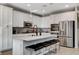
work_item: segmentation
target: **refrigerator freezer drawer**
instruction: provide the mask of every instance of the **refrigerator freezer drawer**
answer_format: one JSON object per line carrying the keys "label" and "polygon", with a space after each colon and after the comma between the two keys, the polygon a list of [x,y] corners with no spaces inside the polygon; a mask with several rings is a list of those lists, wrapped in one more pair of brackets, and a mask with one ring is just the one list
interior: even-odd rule
{"label": "refrigerator freezer drawer", "polygon": [[67,46],[69,47],[73,47],[73,38],[68,38],[67,41]]}

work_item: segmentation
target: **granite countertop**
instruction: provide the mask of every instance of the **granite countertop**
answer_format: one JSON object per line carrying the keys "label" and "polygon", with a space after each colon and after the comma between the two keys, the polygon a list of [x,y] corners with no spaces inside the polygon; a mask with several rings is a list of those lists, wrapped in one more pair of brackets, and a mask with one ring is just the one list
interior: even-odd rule
{"label": "granite countertop", "polygon": [[16,39],[28,41],[37,40],[45,38],[57,38],[57,35],[52,35],[49,33],[42,33],[42,35],[40,36],[31,36],[36,34],[34,33],[30,33],[28,34],[17,34],[13,35],[13,39]]}

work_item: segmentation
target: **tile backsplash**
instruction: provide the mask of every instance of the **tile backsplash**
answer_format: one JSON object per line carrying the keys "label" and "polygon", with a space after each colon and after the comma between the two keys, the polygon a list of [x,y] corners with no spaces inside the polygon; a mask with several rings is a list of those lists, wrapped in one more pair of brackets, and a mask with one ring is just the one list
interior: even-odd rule
{"label": "tile backsplash", "polygon": [[[33,28],[29,28],[19,27],[13,27],[13,34],[17,34],[24,33],[33,33]],[[40,30],[41,29],[41,32],[48,33],[49,33],[51,29],[50,28],[38,28],[38,33]]]}

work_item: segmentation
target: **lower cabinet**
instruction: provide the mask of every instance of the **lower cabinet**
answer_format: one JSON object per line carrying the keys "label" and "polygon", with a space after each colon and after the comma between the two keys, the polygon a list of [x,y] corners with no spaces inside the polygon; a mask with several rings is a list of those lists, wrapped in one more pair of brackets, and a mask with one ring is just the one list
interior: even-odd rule
{"label": "lower cabinet", "polygon": [[0,26],[0,52],[2,49],[2,30],[1,32],[2,28]]}
{"label": "lower cabinet", "polygon": [[2,30],[2,51],[10,49],[12,49],[12,28],[9,27]]}

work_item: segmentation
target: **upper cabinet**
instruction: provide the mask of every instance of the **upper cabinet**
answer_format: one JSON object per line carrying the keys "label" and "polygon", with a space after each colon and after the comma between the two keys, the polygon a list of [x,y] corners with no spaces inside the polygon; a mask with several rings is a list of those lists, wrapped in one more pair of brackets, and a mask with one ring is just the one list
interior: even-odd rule
{"label": "upper cabinet", "polygon": [[41,18],[38,16],[33,15],[25,13],[24,16],[23,22],[24,21],[29,22],[33,24],[34,25],[32,26],[37,25],[39,28],[41,23]]}
{"label": "upper cabinet", "polygon": [[59,22],[61,19],[61,15],[57,14],[53,15],[53,24],[59,24]]}
{"label": "upper cabinet", "polygon": [[22,13],[24,14],[23,17],[24,17],[23,21],[30,22],[32,22],[32,15],[31,15],[27,13]]}
{"label": "upper cabinet", "polygon": [[63,19],[69,21],[76,20],[76,12],[72,11],[72,12],[63,13],[62,16],[63,14]]}
{"label": "upper cabinet", "polygon": [[37,16],[26,13],[21,12],[19,11],[15,11],[14,9],[13,16],[13,27],[23,27],[24,25],[24,21],[32,23],[33,25],[37,25],[39,28],[41,23],[41,18]]}
{"label": "upper cabinet", "polygon": [[52,21],[51,17],[42,17],[41,20],[41,25],[40,23],[41,28],[50,28],[50,25]]}
{"label": "upper cabinet", "polygon": [[61,13],[55,14],[49,15],[51,16],[41,17],[37,16],[26,13],[21,12],[19,11],[15,11],[14,9],[13,16],[13,27],[23,27],[24,25],[24,21],[29,22],[30,22],[34,25],[36,25],[41,28],[50,28],[50,25],[53,24],[59,24],[60,21],[71,21],[76,19],[76,13],[73,11]]}
{"label": "upper cabinet", "polygon": [[37,25],[37,27],[41,27],[42,20],[41,17],[37,16],[32,16],[32,21],[33,25]]}
{"label": "upper cabinet", "polygon": [[41,28],[50,28],[50,25],[53,24],[59,24],[60,21],[71,21],[76,19],[76,13],[73,11],[69,12],[67,12],[55,14],[49,15],[51,16],[41,17],[41,23],[40,21],[41,25],[40,23]]}
{"label": "upper cabinet", "polygon": [[61,21],[71,21],[76,19],[76,13],[73,11],[69,12],[66,12],[53,15],[55,16],[54,19],[56,23],[59,23]]}
{"label": "upper cabinet", "polygon": [[18,11],[14,11],[13,14],[13,27],[23,27],[23,22],[24,14],[22,12]]}

